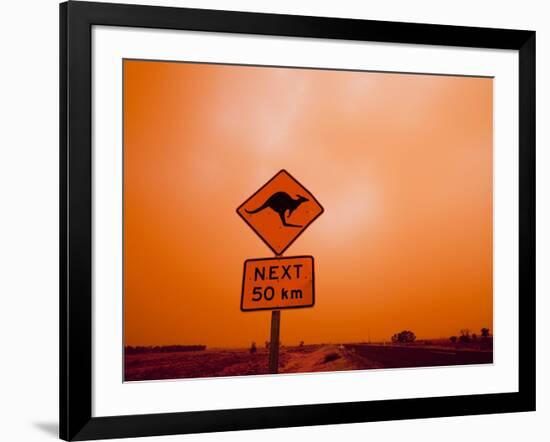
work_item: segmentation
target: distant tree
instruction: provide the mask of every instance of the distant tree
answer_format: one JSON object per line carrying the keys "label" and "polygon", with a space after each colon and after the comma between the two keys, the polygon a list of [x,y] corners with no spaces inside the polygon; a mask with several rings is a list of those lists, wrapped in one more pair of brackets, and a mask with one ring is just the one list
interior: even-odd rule
{"label": "distant tree", "polygon": [[467,343],[471,342],[470,330],[468,329],[461,329],[460,332],[461,336],[460,334],[459,341],[462,343]]}
{"label": "distant tree", "polygon": [[450,339],[450,340],[454,345],[457,341],[457,336],[451,336]]}
{"label": "distant tree", "polygon": [[300,342],[299,346],[302,347],[304,346],[304,341],[300,341]]}
{"label": "distant tree", "polygon": [[391,339],[393,343],[405,344],[414,342],[416,338],[415,334],[411,331],[407,330],[404,330],[400,332],[393,335]]}
{"label": "distant tree", "polygon": [[481,331],[481,337],[484,338],[488,338],[489,336],[489,332],[491,331],[487,328],[482,328]]}
{"label": "distant tree", "polygon": [[257,352],[257,349],[256,344],[257,343],[253,342],[251,344],[250,350],[249,350],[251,354],[253,354]]}
{"label": "distant tree", "polygon": [[472,341],[476,341],[477,339],[477,334],[474,333],[471,335]]}

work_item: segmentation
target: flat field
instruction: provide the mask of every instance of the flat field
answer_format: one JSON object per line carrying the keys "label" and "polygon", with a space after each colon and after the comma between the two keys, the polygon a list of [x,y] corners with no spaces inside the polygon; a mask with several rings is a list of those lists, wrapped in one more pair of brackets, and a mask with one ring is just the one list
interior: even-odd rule
{"label": "flat field", "polygon": [[[333,345],[321,344],[298,347],[281,347],[279,359],[279,373],[298,373],[332,371],[457,365],[474,364],[485,364],[493,362],[493,349],[470,346],[418,345],[348,344]],[[259,349],[253,354],[247,349],[213,349],[198,351],[168,352],[125,354],[125,381],[133,381],[251,375],[268,374],[268,349]]]}

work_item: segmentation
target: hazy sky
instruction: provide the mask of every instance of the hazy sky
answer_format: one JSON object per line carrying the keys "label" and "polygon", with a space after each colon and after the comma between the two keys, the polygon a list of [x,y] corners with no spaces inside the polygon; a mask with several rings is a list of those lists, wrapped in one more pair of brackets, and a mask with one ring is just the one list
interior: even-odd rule
{"label": "hazy sky", "polygon": [[124,70],[124,198],[124,264],[125,336],[127,345],[204,344],[211,346],[244,346],[269,339],[270,312],[241,312],[239,308],[244,259],[274,256],[234,210],[278,171],[285,168],[316,197],[326,211],[285,251],[286,256],[307,254],[315,257],[316,307],[283,311],[281,317],[281,342],[338,342],[387,339],[398,330],[411,329],[421,338],[449,337],[465,327],[475,331],[492,324],[492,79],[478,78],[133,61],[125,61]]}

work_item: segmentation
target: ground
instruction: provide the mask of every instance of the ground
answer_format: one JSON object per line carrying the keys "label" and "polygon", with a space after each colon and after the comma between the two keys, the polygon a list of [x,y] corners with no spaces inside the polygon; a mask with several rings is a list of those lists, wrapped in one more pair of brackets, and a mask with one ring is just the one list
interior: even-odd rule
{"label": "ground", "polygon": [[[282,347],[280,351],[279,364],[279,373],[297,373],[388,368],[436,366],[491,363],[493,358],[492,348],[483,348],[471,346],[409,345],[355,344],[334,345],[321,344],[299,347]],[[251,375],[267,374],[268,350],[259,348],[255,354],[246,349],[208,349],[203,351],[165,352],[151,353],[125,354],[125,381],[131,381],[188,378]]]}

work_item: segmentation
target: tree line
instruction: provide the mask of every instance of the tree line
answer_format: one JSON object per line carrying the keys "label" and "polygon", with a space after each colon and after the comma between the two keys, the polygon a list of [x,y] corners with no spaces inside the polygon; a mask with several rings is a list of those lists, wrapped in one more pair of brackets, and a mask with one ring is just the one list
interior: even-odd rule
{"label": "tree line", "polygon": [[476,333],[470,333],[470,329],[460,329],[460,336],[452,336],[448,339],[453,343],[459,342],[460,343],[468,343],[478,341],[478,337],[483,340],[487,340],[491,337],[489,328],[481,328],[479,337]]}
{"label": "tree line", "polygon": [[[490,329],[485,327],[480,330],[480,334],[479,336],[475,333],[471,333],[469,329],[460,329],[460,336],[451,336],[449,339],[453,344],[458,342],[461,343],[469,343],[478,341],[480,339],[486,341],[492,337],[490,333]],[[395,334],[391,338],[392,343],[405,344],[412,343],[416,340],[416,336],[413,331],[408,330],[404,330],[400,332]]]}
{"label": "tree line", "polygon": [[198,351],[202,351],[206,349],[206,345],[169,345],[167,346],[125,346],[125,353],[128,354],[155,353],[175,352]]}

